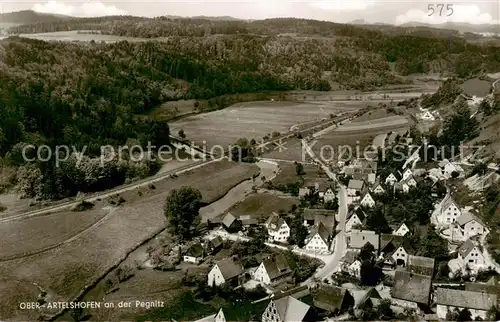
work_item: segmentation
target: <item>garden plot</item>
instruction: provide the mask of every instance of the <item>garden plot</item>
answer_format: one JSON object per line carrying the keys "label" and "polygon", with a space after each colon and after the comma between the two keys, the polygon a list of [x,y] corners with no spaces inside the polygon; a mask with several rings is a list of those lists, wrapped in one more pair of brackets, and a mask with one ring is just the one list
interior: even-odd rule
{"label": "garden plot", "polygon": [[367,104],[362,103],[352,104],[329,102],[318,103],[308,102],[301,103],[289,102],[254,102],[238,104],[222,110],[191,116],[170,124],[172,133],[177,133],[180,129],[184,130],[188,140],[201,144],[204,140],[209,148],[215,145],[226,147],[234,143],[241,138],[254,139],[258,140],[265,136],[274,132],[287,133],[293,125],[301,124],[305,122],[329,118],[331,114],[337,114],[341,112],[357,110]]}

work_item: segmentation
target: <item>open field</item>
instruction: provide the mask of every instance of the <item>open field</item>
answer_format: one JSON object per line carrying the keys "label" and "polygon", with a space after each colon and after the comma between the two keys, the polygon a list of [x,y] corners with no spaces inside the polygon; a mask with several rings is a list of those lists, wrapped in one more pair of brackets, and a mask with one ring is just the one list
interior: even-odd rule
{"label": "open field", "polygon": [[255,218],[268,218],[272,212],[287,212],[291,210],[293,204],[299,205],[298,198],[281,197],[267,193],[260,193],[256,194],[253,194],[249,196],[243,201],[239,203],[229,210],[236,217],[244,215],[250,215]]}
{"label": "open field", "polygon": [[[340,126],[336,129],[319,137],[316,141],[309,143],[313,150],[319,157],[328,162],[333,162],[339,159],[341,153],[344,158],[350,158],[348,159],[363,157],[365,148],[372,145],[374,139],[377,135],[392,132],[398,131],[409,128],[409,124],[406,118],[399,116],[391,116],[370,121],[354,122],[345,124]],[[342,152],[346,150],[341,148],[341,146],[347,146],[351,148],[352,153],[347,156]],[[371,150],[369,150],[368,157],[372,155]]]}
{"label": "open field", "polygon": [[296,173],[296,167],[294,163],[281,162],[279,164],[280,170],[276,176],[271,182],[274,184],[284,184],[293,183],[302,179],[306,180],[318,178],[323,178],[327,179],[328,177],[318,166],[309,164],[303,164],[305,174],[299,177]]}
{"label": "open field", "polygon": [[484,97],[490,93],[491,88],[492,84],[486,80],[482,80],[475,78],[476,79],[471,79],[466,81],[462,84],[460,86],[467,94],[472,95],[479,97]]}
{"label": "open field", "polygon": [[65,211],[42,216],[29,218],[24,220],[15,221],[4,223],[0,225],[0,244],[10,246],[0,248],[0,260],[17,255],[21,256],[26,253],[31,253],[63,242],[88,228],[112,210],[110,209],[99,209],[102,205],[102,203],[90,211],[80,212]]}
{"label": "open field", "polygon": [[[52,250],[32,256],[0,263],[0,272],[5,281],[18,280],[26,280],[37,283],[48,291],[54,301],[65,301],[75,298],[83,288],[125,257],[127,253],[143,241],[165,228],[165,218],[163,214],[164,201],[170,190],[185,185],[193,186],[202,192],[204,202],[211,202],[221,197],[235,185],[259,170],[255,165],[220,161],[181,175],[177,179],[164,180],[155,184],[156,189],[149,189],[140,195],[137,190],[120,194],[126,201],[101,223],[72,241]],[[19,310],[18,306],[14,309],[6,306],[13,301],[7,296],[0,298],[0,317],[7,320],[13,317],[34,321],[41,312],[34,310]],[[19,289],[5,294],[20,297],[27,302],[35,301],[36,297]],[[13,254],[20,252],[15,247],[23,237],[18,235],[9,240],[10,249]],[[48,230],[52,231],[52,220],[48,219],[45,223],[36,222]],[[4,282],[0,282],[0,288],[5,287]],[[36,241],[32,239],[31,244],[36,245]]]}
{"label": "open field", "polygon": [[[53,32],[33,34],[24,34],[18,35],[21,37],[41,40],[46,41],[76,41],[89,42],[93,40],[96,42],[100,42],[103,41],[107,43],[112,43],[121,41],[138,42],[147,41],[151,41],[151,39],[145,38],[127,37],[110,35],[82,33],[75,30],[73,31],[67,31]],[[162,40],[157,38],[154,40]]]}
{"label": "open field", "polygon": [[296,138],[292,138],[284,141],[284,148],[280,151],[274,146],[266,151],[259,156],[266,158],[285,160],[301,162],[310,162],[311,160],[305,151],[303,151],[302,146],[301,140]]}
{"label": "open field", "polygon": [[307,102],[299,103],[282,101],[278,102],[266,102],[254,102],[237,104],[222,110],[188,117],[170,124],[172,133],[177,133],[181,128],[185,132],[188,140],[198,142],[206,141],[208,147],[215,145],[221,145],[225,147],[235,143],[239,138],[258,139],[274,132],[287,133],[293,125],[324,118],[329,118],[331,114],[356,110],[366,106],[362,103],[352,104],[341,104],[333,102],[326,102],[322,104]]}

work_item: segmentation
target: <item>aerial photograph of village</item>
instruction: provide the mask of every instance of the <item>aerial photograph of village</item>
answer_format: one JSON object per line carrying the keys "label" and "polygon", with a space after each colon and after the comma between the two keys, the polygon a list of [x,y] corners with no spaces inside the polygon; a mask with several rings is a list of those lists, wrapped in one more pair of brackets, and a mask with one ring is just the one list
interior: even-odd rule
{"label": "aerial photograph of village", "polygon": [[215,322],[238,321],[288,322],[307,321],[500,321],[500,1],[445,2],[361,0],[136,1],[0,1],[0,321],[124,321]]}

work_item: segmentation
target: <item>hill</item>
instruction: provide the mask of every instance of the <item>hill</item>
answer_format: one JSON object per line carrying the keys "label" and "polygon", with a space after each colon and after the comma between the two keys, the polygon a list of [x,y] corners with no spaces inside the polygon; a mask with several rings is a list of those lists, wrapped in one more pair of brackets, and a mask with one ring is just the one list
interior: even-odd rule
{"label": "hill", "polygon": [[73,17],[64,15],[50,14],[36,12],[32,10],[25,10],[21,11],[0,14],[0,23],[19,24],[50,23],[60,21],[67,21],[73,19]]}

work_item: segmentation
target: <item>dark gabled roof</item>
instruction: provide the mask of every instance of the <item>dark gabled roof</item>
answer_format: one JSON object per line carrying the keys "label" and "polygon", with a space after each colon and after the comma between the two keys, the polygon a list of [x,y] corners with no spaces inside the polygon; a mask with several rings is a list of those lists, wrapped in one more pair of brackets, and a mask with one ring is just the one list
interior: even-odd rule
{"label": "dark gabled roof", "polygon": [[302,321],[309,311],[310,310],[310,306],[298,300],[291,296],[287,296],[276,300],[273,300],[278,314],[282,322],[283,321]]}
{"label": "dark gabled roof", "polygon": [[324,242],[328,245],[328,239],[330,235],[330,231],[326,228],[324,224],[320,222],[319,224],[314,226],[311,230],[311,231],[306,240],[307,240],[308,243],[312,237],[313,238],[317,233],[319,235]]}
{"label": "dark gabled roof", "polygon": [[466,282],[465,285],[465,289],[466,291],[482,293],[495,294],[500,301],[500,286],[495,284],[479,283]]}
{"label": "dark gabled roof", "polygon": [[310,290],[308,286],[306,285],[301,285],[285,291],[278,291],[272,294],[272,298],[275,300],[288,296],[291,296],[297,299],[306,296],[310,294]]}
{"label": "dark gabled roof", "polygon": [[397,270],[395,273],[394,281],[394,285],[391,290],[392,297],[398,299],[428,305],[429,303],[431,288],[431,278],[432,277],[413,273],[405,271]]}
{"label": "dark gabled roof", "polygon": [[365,294],[359,302],[358,301],[357,307],[360,308],[364,306],[366,302],[370,300],[371,299],[382,299],[382,298],[378,291],[373,287],[371,287]]}
{"label": "dark gabled roof", "polygon": [[[277,213],[273,212],[266,222],[266,226],[268,227],[268,230],[272,230],[276,231],[280,229],[282,225],[286,223],[284,219],[280,217]],[[273,227],[274,224],[274,229]]]}
{"label": "dark gabled roof", "polygon": [[483,222],[469,212],[463,212],[456,220],[457,224],[460,226],[462,226],[473,220],[480,224],[484,227],[485,226]]}
{"label": "dark gabled roof", "polygon": [[188,249],[186,254],[189,256],[196,257],[203,257],[204,253],[204,249],[202,245],[199,243],[195,243]]}
{"label": "dark gabled roof", "polygon": [[[345,297],[348,292],[346,289],[340,287],[323,285],[316,292],[313,297],[314,302],[315,306],[326,310],[330,310],[332,306],[333,307],[340,310]],[[321,305],[325,303],[327,305]]]}
{"label": "dark gabled roof", "polygon": [[216,262],[216,264],[219,268],[225,280],[228,280],[237,276],[243,273],[243,271],[242,267],[233,262],[231,258],[227,258],[220,261]]}
{"label": "dark gabled roof", "polygon": [[452,306],[456,307],[487,311],[491,308],[497,305],[497,296],[493,294],[473,292],[467,291],[443,288],[436,288],[435,300],[436,304],[441,305]]}
{"label": "dark gabled roof", "polygon": [[402,244],[404,240],[404,236],[400,236],[391,234],[381,234],[380,237],[380,252],[390,252],[396,249]]}
{"label": "dark gabled roof", "polygon": [[351,265],[353,263],[357,260],[358,260],[357,257],[359,253],[355,251],[349,250],[348,250],[345,255],[341,258],[341,261],[347,264],[347,265]]}
{"label": "dark gabled roof", "polygon": [[285,275],[292,273],[292,270],[284,254],[279,254],[277,255],[263,260],[263,264],[270,279],[273,280]]}
{"label": "dark gabled roof", "polygon": [[216,248],[222,245],[223,245],[223,240],[220,236],[216,236],[216,237],[210,240],[209,243],[211,243],[212,247]]}
{"label": "dark gabled roof", "polygon": [[224,226],[228,227],[228,228],[233,224],[236,219],[232,214],[228,212],[224,218],[222,222]]}
{"label": "dark gabled roof", "polygon": [[347,220],[349,220],[355,213],[362,223],[363,223],[366,218],[366,214],[362,209],[361,207],[357,207],[350,212],[349,213],[346,219]]}
{"label": "dark gabled roof", "polygon": [[458,250],[458,252],[462,257],[466,257],[476,246],[476,244],[470,239],[469,239],[465,242],[464,242]]}
{"label": "dark gabled roof", "polygon": [[364,181],[360,180],[356,180],[353,179],[349,180],[348,187],[349,189],[362,190],[362,189],[364,186]]}

